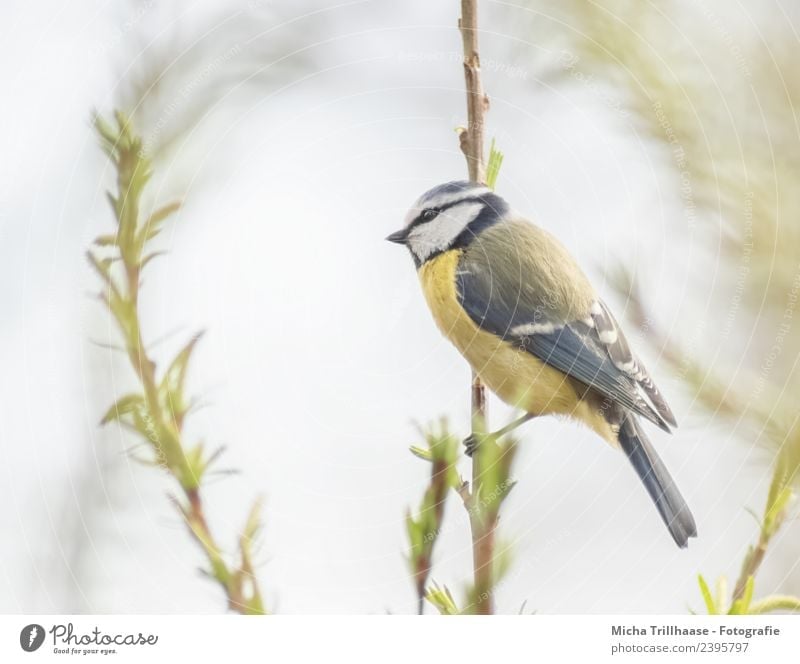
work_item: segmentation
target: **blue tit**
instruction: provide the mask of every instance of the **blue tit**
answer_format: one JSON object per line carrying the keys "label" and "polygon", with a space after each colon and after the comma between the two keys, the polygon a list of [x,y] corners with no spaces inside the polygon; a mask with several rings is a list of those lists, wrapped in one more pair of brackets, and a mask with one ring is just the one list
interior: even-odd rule
{"label": "blue tit", "polygon": [[567,250],[552,235],[513,211],[504,199],[481,184],[458,181],[440,185],[423,194],[409,211],[403,228],[386,239],[407,246],[417,269],[424,295],[438,328],[462,354],[487,387],[507,403],[527,413],[523,420],[542,415],[563,415],[579,421],[625,453],[646,488],[675,542],[682,548],[697,533],[693,516],[666,468],[643,431],[642,418],[668,432],[676,425],[675,417],[641,361],[633,353],[613,315]]}

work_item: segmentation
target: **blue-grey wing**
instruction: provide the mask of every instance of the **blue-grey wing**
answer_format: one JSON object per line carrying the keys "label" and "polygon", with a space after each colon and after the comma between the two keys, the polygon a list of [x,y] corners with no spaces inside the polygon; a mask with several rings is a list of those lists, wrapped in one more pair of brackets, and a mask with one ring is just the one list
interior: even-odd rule
{"label": "blue-grey wing", "polygon": [[646,395],[660,416],[671,426],[677,426],[676,420],[666,400],[660,392],[643,364],[632,351],[617,321],[605,303],[598,299],[591,308],[591,323],[596,337],[601,343],[616,367],[633,378]]}
{"label": "blue-grey wing", "polygon": [[[598,300],[584,312],[570,311],[564,316],[564,306],[553,306],[546,295],[517,276],[529,273],[525,267],[512,269],[491,269],[483,256],[467,253],[461,259],[456,276],[458,297],[461,305],[473,321],[481,328],[525,348],[539,359],[622,406],[644,417],[669,432],[668,422],[674,423],[674,417],[645,370],[631,353],[626,341],[607,308]],[[641,396],[639,387],[651,398],[652,405]]]}

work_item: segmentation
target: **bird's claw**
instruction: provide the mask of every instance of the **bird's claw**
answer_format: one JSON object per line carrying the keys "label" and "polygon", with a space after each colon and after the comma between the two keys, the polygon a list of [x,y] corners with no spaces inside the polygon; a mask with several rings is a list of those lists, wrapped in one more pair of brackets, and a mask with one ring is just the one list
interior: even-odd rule
{"label": "bird's claw", "polygon": [[480,442],[478,436],[473,433],[468,436],[463,440],[463,444],[465,449],[465,454],[471,458],[477,449]]}

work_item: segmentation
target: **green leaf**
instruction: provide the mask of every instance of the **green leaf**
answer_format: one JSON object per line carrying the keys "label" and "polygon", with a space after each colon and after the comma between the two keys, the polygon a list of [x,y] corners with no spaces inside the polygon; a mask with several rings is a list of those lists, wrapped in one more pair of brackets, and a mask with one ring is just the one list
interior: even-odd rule
{"label": "green leaf", "polygon": [[156,423],[149,413],[145,401],[140,407],[132,410],[133,427],[138,433],[152,444],[158,452],[162,446],[160,433],[157,429]]}
{"label": "green leaf", "polygon": [[411,445],[409,449],[412,454],[423,460],[428,461],[432,461],[433,457],[431,452],[428,448],[427,450],[420,447],[415,446]]}
{"label": "green leaf", "polygon": [[410,511],[407,511],[405,522],[411,552],[412,560],[416,558],[422,550],[423,542],[423,534],[420,526],[413,516]]}
{"label": "green leaf", "polygon": [[177,354],[165,372],[159,387],[159,394],[163,405],[172,415],[179,424],[188,407],[184,397],[184,386],[189,363],[192,353],[203,333],[201,332],[191,339]]}
{"label": "green leaf", "polygon": [[167,251],[157,251],[149,254],[143,258],[140,264],[140,268],[142,269],[151,261],[156,258],[167,254]]}
{"label": "green leaf", "polygon": [[500,170],[504,157],[503,153],[498,149],[496,147],[496,143],[494,138],[492,138],[490,146],[490,152],[486,172],[486,185],[493,190],[495,189]]}
{"label": "green leaf", "polygon": [[114,143],[118,139],[118,134],[110,124],[104,119],[100,113],[94,112],[94,125],[98,133],[102,139],[110,143]]}
{"label": "green leaf", "polygon": [[129,345],[135,343],[135,336],[134,331],[136,330],[137,322],[136,312],[132,304],[127,298],[123,297],[116,291],[111,291],[108,301],[108,305],[114,317],[117,321],[125,336],[126,341]]}
{"label": "green leaf", "polygon": [[[170,215],[180,208],[182,202],[172,202],[163,206],[152,213],[137,232],[134,241],[134,255],[138,256],[142,254],[146,244],[160,233],[162,229],[162,222]],[[145,182],[136,185],[143,187]],[[149,174],[145,177],[149,178]]]}
{"label": "green leaf", "polygon": [[728,613],[731,615],[744,615],[749,613],[749,610],[752,599],[754,587],[754,578],[752,575],[748,577],[742,597],[734,601]]}
{"label": "green leaf", "polygon": [[101,424],[104,425],[116,420],[127,414],[132,413],[145,406],[145,402],[143,394],[129,394],[120,398],[110,407],[101,420]]}
{"label": "green leaf", "polygon": [[752,601],[754,589],[754,577],[751,575],[746,583],[744,594],[742,598],[742,614],[748,613]]}
{"label": "green leaf", "polygon": [[152,213],[148,218],[144,226],[147,228],[160,225],[164,220],[175,212],[181,207],[182,203],[181,201],[173,201],[163,206]]}
{"label": "green leaf", "polygon": [[784,611],[800,613],[800,598],[789,596],[770,596],[754,603],[750,606],[749,613],[753,615],[770,613],[776,611]]}
{"label": "green leaf", "polygon": [[130,132],[130,120],[125,112],[121,110],[117,109],[114,112],[114,116],[118,126],[120,135],[125,136],[129,136]]}
{"label": "green leaf", "polygon": [[111,234],[107,235],[103,235],[99,236],[94,240],[94,244],[98,246],[113,246],[117,245],[118,241],[118,236],[115,234],[112,235]]}
{"label": "green leaf", "polygon": [[725,612],[725,607],[727,606],[728,596],[728,582],[726,576],[723,575],[718,577],[716,585],[716,606],[719,613]]}
{"label": "green leaf", "polygon": [[95,112],[94,117],[94,126],[100,138],[101,147],[104,152],[110,159],[116,163],[118,156],[119,134],[100,114]]}
{"label": "green leaf", "polygon": [[792,487],[786,486],[773,497],[773,501],[767,511],[764,518],[764,530],[768,537],[774,535],[781,525],[785,509],[792,497]]}
{"label": "green leaf", "polygon": [[709,615],[717,615],[718,611],[713,598],[709,587],[702,575],[698,575],[698,584]]}
{"label": "green leaf", "polygon": [[116,285],[113,280],[109,271],[111,264],[110,259],[99,259],[92,251],[88,251],[85,253],[90,264],[105,283],[114,290],[116,290]]}
{"label": "green leaf", "polygon": [[249,542],[255,539],[262,525],[261,520],[262,502],[261,498],[257,498],[254,502],[246,521],[242,534],[245,541]]}
{"label": "green leaf", "polygon": [[433,605],[438,610],[441,615],[458,615],[460,611],[451,593],[447,587],[440,587],[434,582],[431,588],[425,593],[425,599]]}
{"label": "green leaf", "polygon": [[511,478],[510,474],[517,447],[516,440],[512,437],[506,438],[503,443],[498,443],[492,436],[486,436],[481,441],[473,457],[473,463],[477,463],[481,471],[479,476],[474,484],[473,493],[475,497],[476,515],[480,520],[492,519],[498,512],[502,504],[514,486],[514,482]]}
{"label": "green leaf", "polygon": [[107,190],[106,195],[107,199],[112,208],[113,215],[118,220],[120,213],[120,209],[121,211],[119,200],[115,197],[109,192]]}

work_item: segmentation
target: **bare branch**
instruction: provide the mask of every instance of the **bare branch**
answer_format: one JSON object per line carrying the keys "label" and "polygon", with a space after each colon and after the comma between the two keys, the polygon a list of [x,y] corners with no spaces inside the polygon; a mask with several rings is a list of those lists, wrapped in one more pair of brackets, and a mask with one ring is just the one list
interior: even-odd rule
{"label": "bare branch", "polygon": [[463,46],[463,63],[466,86],[468,119],[467,127],[460,131],[460,146],[467,160],[470,181],[485,182],[484,137],[484,118],[489,105],[488,97],[484,93],[482,86],[478,40],[477,0],[461,0],[462,13],[459,23]]}
{"label": "bare branch", "polygon": [[[463,48],[463,64],[466,88],[467,110],[467,126],[459,131],[460,147],[465,156],[470,180],[474,182],[484,182],[486,174],[484,155],[484,119],[489,103],[482,86],[478,36],[477,0],[461,0],[461,16],[459,23]],[[473,570],[475,595],[481,599],[475,605],[476,613],[489,614],[494,613],[491,593],[492,581],[492,565],[496,519],[484,520],[476,519],[472,512],[470,517],[473,545]],[[477,373],[473,371],[471,387],[471,420],[472,434],[479,442],[481,436],[487,429],[487,418],[485,389]],[[472,480],[472,494],[481,481],[481,454],[477,453],[473,457]]]}

